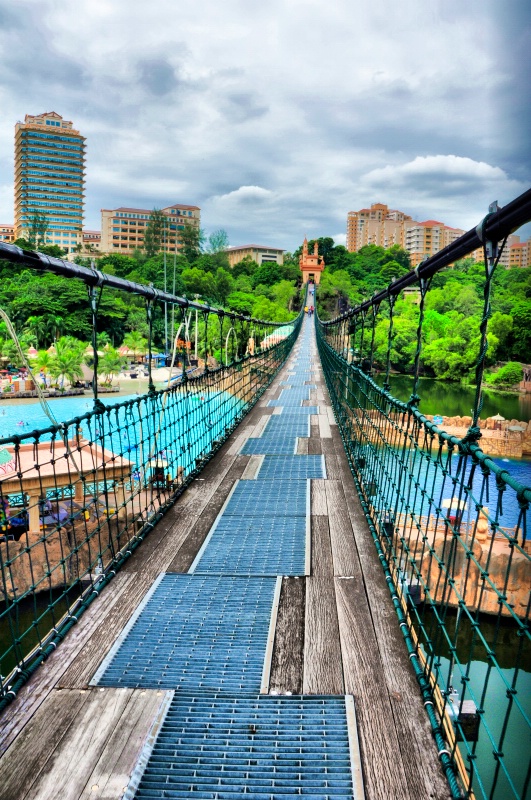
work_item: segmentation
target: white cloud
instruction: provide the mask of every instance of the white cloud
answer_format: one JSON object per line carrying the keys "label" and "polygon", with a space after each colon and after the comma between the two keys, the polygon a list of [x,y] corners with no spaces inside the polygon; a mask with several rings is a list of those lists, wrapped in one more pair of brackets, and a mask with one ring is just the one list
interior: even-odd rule
{"label": "white cloud", "polygon": [[[423,0],[404,0],[397,6],[381,0],[362,6],[349,0],[272,0],[267,4],[251,4],[246,0],[203,0],[182,10],[173,0],[151,0],[148,17],[144,0],[24,0],[0,6],[0,65],[2,69],[0,136],[0,220],[13,219],[12,179],[13,125],[26,114],[54,108],[87,135],[86,225],[98,228],[100,208],[134,204],[150,208],[175,201],[200,205],[205,229],[227,228],[232,243],[261,240],[293,251],[303,239],[345,229],[347,212],[379,200],[424,218],[433,215],[461,228],[499,194],[500,203],[516,195],[529,176],[527,108],[513,99],[525,96],[526,69],[511,75],[510,65],[498,61],[516,50],[522,37],[517,27],[504,29],[493,0],[426,4]],[[39,52],[39,59],[28,59],[27,52]]]}
{"label": "white cloud", "polygon": [[241,186],[237,189],[212,199],[218,203],[244,204],[251,202],[262,202],[271,199],[275,194],[271,191],[259,186]]}

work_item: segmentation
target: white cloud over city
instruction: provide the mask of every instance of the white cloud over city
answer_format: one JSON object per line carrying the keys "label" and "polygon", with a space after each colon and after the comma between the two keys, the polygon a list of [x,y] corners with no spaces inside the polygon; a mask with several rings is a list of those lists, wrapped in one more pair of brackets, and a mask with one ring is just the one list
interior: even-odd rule
{"label": "white cloud over city", "polygon": [[307,236],[332,235],[343,242],[347,211],[383,201],[421,219],[434,218],[465,229],[476,225],[491,201],[507,202],[530,186],[529,129],[529,59],[531,35],[525,1],[514,0],[502,8],[492,0],[449,0],[355,3],[350,0],[273,0],[263,5],[241,0],[203,0],[182,6],[171,0],[20,0],[0,0],[0,223],[13,220],[13,135],[16,120],[52,109],[71,121],[87,138],[86,226],[98,229],[101,209],[122,205],[151,207],[180,202],[200,205],[206,232],[224,227],[232,244],[259,243],[293,249]]}

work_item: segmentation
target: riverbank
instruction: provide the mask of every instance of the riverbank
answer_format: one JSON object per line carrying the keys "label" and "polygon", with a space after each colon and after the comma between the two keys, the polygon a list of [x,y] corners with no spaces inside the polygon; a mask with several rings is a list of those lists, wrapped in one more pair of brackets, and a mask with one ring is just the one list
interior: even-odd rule
{"label": "riverbank", "polygon": [[[531,457],[531,422],[525,422],[517,419],[507,420],[490,417],[486,419],[480,419],[478,423],[481,433],[480,446],[484,453],[488,455],[511,458]],[[446,432],[459,438],[464,438],[472,424],[472,416],[456,417],[442,416],[442,422],[440,417],[435,420],[437,425]],[[433,415],[426,415],[428,419],[434,421]]]}

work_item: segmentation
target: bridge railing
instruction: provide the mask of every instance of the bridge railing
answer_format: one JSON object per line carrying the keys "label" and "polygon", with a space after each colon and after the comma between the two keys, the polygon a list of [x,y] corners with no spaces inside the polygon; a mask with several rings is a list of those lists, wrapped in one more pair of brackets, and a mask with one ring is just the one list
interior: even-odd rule
{"label": "bridge railing", "polygon": [[[531,218],[531,191],[501,209],[494,208],[479,226],[360,306],[329,322],[317,321],[318,342],[325,376],[353,476],[387,581],[453,795],[503,799],[526,797],[531,779],[531,636],[529,626],[531,603],[531,544],[528,530],[531,490],[481,449],[479,420],[482,406],[481,386],[486,353],[492,277],[508,234]],[[476,393],[471,425],[463,438],[449,434],[419,411],[419,370],[421,362],[424,304],[433,275],[482,244],[485,258],[484,305],[476,373]],[[395,300],[403,289],[415,284],[419,292],[419,317],[410,400],[403,403],[391,395],[389,382]],[[375,325],[383,312],[389,318],[387,353],[382,386],[374,380]]]}
{"label": "bridge railing", "polygon": [[[41,396],[43,411],[37,405],[23,406],[21,424],[16,433],[0,440],[0,709],[13,699],[23,683],[48,656],[125,561],[217,451],[264,392],[287,357],[300,329],[302,314],[286,324],[267,322],[203,305],[59,260],[0,244],[0,257],[32,268],[48,270],[86,283],[93,324],[94,379],[92,399],[74,399],[77,407],[68,420],[56,419],[58,407]],[[98,383],[97,310],[101,292],[129,291],[145,299],[149,328],[148,391],[107,404],[101,402]],[[165,302],[173,310],[175,339],[169,378],[163,388],[155,388],[152,372],[152,328]]]}

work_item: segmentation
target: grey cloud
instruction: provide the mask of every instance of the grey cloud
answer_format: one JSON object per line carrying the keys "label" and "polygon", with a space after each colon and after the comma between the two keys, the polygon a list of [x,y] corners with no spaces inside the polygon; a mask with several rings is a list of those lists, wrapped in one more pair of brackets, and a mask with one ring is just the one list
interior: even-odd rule
{"label": "grey cloud", "polygon": [[138,65],[140,74],[140,83],[146,91],[158,97],[162,97],[168,94],[178,86],[179,82],[174,68],[165,58],[153,58],[140,61]]}

